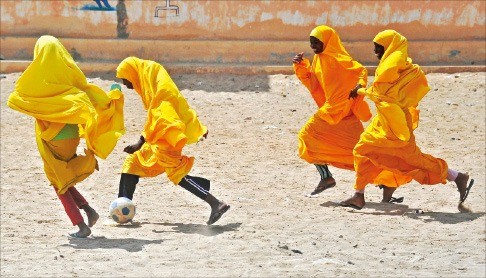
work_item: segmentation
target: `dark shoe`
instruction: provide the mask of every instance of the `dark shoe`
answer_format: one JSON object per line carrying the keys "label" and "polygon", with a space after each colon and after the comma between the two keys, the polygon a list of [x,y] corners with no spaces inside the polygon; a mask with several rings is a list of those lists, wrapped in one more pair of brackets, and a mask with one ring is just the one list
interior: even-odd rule
{"label": "dark shoe", "polygon": [[212,209],[211,214],[208,221],[207,222],[208,225],[214,224],[216,222],[222,217],[222,215],[230,209],[230,205],[229,205],[225,203],[221,203],[221,205],[216,209]]}

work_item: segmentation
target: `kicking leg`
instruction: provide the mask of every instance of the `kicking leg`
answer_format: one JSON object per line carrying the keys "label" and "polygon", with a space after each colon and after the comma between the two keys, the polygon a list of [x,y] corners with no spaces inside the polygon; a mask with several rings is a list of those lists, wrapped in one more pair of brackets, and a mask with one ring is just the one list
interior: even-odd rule
{"label": "kicking leg", "polygon": [[119,186],[119,190],[118,197],[125,197],[131,200],[133,199],[133,195],[136,188],[136,185],[139,181],[139,176],[125,173],[122,173],[121,176]]}
{"label": "kicking leg", "polygon": [[214,223],[220,219],[223,214],[229,210],[230,206],[224,202],[219,200],[211,194],[209,192],[210,185],[210,181],[206,179],[199,177],[195,177],[187,175],[179,182],[180,186],[195,195],[209,204],[211,208],[211,213],[207,224],[210,225]]}

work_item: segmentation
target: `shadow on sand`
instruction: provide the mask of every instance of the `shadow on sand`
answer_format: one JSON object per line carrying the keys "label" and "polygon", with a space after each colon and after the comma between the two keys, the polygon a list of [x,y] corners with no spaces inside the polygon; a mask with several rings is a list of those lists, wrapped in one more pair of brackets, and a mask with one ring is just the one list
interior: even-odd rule
{"label": "shadow on sand", "polygon": [[155,229],[151,232],[158,233],[168,233],[172,232],[188,234],[197,234],[210,237],[211,236],[215,236],[227,232],[233,232],[238,230],[242,223],[232,223],[224,225],[215,225],[195,224],[173,223],[146,223],[148,224],[152,224],[164,226],[172,228],[169,230],[157,230]]}
{"label": "shadow on sand", "polygon": [[101,236],[97,237],[95,236],[84,238],[85,239],[77,238],[69,238],[69,244],[64,244],[60,246],[71,247],[77,249],[123,249],[129,252],[137,252],[142,251],[145,245],[154,244],[160,244],[165,240],[147,240],[132,238],[122,238],[112,239]]}
{"label": "shadow on sand", "polygon": [[[247,75],[225,74],[175,74],[170,76],[180,91],[186,89],[191,91],[220,92],[266,92],[270,90],[269,78],[268,75]],[[116,73],[114,72],[101,72],[91,73],[87,75],[87,78],[92,79],[99,78],[103,80],[107,80],[122,84],[121,80],[115,77]],[[122,86],[122,91],[126,90],[126,87]]]}
{"label": "shadow on sand", "polygon": [[[390,215],[403,216],[423,221],[424,222],[432,222],[436,221],[445,224],[456,224],[475,220],[486,215],[486,212],[472,212],[462,213],[458,211],[457,213],[443,212],[437,212],[425,211],[425,212],[418,208],[411,208],[407,205],[391,203],[381,203],[367,202],[366,207],[362,210],[358,210],[350,208],[349,209],[351,213],[355,213],[369,215]],[[341,207],[338,202],[329,201],[321,204],[322,207]]]}

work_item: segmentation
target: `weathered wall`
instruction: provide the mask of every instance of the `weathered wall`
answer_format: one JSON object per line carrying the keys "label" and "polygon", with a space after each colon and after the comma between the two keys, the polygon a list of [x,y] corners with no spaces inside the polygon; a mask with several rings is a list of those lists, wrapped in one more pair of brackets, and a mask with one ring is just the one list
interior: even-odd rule
{"label": "weathered wall", "polygon": [[[375,64],[371,41],[376,33],[385,29],[396,29],[410,40],[410,55],[421,64],[485,65],[485,19],[486,1],[226,1],[142,0],[125,1],[129,35],[128,40],[114,40],[117,36],[117,12],[113,10],[82,10],[83,5],[96,5],[94,1],[23,1],[1,0],[0,5],[1,22],[0,26],[1,54],[7,59],[28,59],[32,54],[32,47],[39,35],[50,34],[68,41],[69,47],[77,50],[81,59],[94,60],[117,61],[128,55],[142,55],[148,59],[161,59],[170,62],[231,63],[287,64],[296,51],[310,51],[308,44],[308,33],[317,25],[324,24],[334,27],[340,35],[346,47],[355,58],[366,64]],[[156,7],[165,7],[169,3],[174,10],[160,10],[155,17]],[[119,1],[107,0],[114,8]]]}
{"label": "weathered wall", "polygon": [[[130,39],[216,39],[245,40],[304,40],[314,25],[325,24],[335,27],[340,33],[344,40],[369,40],[378,32],[386,28],[393,28],[399,30],[411,40],[440,40],[485,39],[485,1],[213,1],[195,1],[171,0],[169,4],[179,7],[179,15],[174,11],[160,11],[159,16],[155,17],[155,8],[166,6],[166,1],[125,1],[129,22]],[[80,10],[85,5],[94,4],[94,1],[17,1],[1,0],[1,22],[0,31],[3,36],[24,36],[39,35],[48,33],[62,37],[116,38],[116,11]],[[108,0],[113,7],[118,1]]]}

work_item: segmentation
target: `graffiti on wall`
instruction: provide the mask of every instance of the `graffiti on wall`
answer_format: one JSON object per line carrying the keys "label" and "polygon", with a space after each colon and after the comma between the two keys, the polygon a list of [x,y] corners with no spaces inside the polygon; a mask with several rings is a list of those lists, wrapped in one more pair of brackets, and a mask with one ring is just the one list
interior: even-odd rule
{"label": "graffiti on wall", "polygon": [[113,11],[116,9],[110,5],[108,1],[109,0],[94,0],[92,1],[96,3],[96,5],[92,4],[87,4],[82,7],[81,10],[88,10],[107,11]]}
{"label": "graffiti on wall", "polygon": [[[170,4],[170,0],[166,0],[165,2],[166,2],[165,6],[156,6],[155,11],[155,17],[166,17],[173,16],[179,16],[179,6]],[[171,15],[171,11],[175,11],[175,15],[172,13],[174,15]]]}

